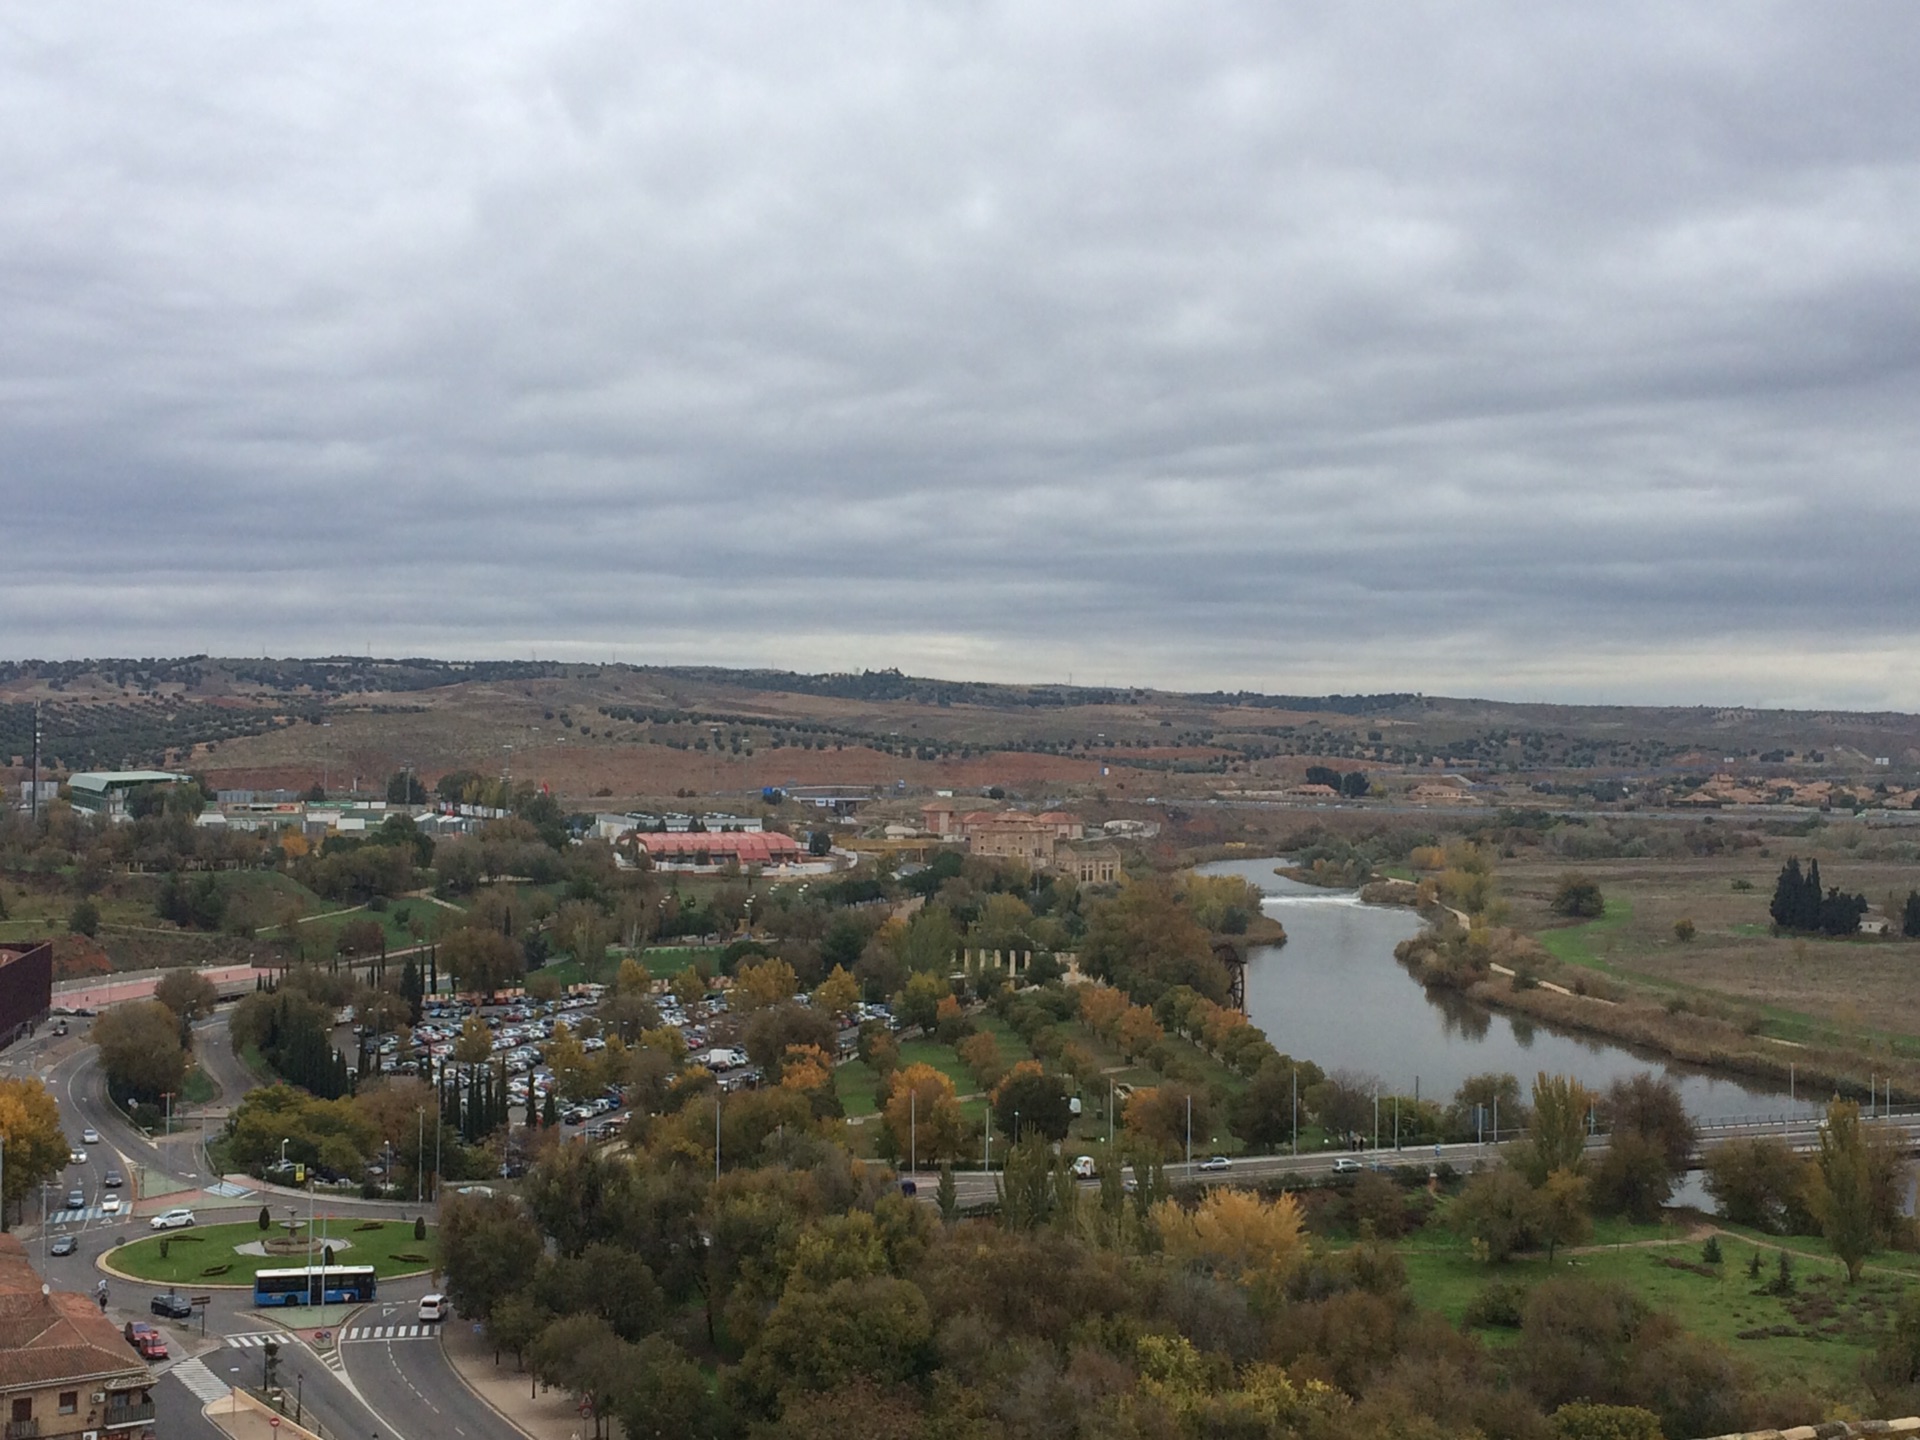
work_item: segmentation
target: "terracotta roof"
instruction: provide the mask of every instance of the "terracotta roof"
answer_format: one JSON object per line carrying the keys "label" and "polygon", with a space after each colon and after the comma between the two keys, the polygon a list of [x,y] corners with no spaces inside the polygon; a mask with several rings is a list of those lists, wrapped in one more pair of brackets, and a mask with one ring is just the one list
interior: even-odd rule
{"label": "terracotta roof", "polygon": [[795,859],[801,855],[803,847],[791,837],[773,832],[738,832],[680,833],[643,833],[636,836],[636,843],[651,856],[690,856],[703,851],[713,860],[722,861],[729,857],[737,858],[742,864],[776,862]]}
{"label": "terracotta roof", "polygon": [[130,1349],[119,1330],[87,1296],[61,1291],[42,1295],[42,1278],[30,1266],[23,1245],[14,1235],[0,1235],[0,1390],[84,1381],[109,1383],[117,1387],[153,1384],[152,1374]]}

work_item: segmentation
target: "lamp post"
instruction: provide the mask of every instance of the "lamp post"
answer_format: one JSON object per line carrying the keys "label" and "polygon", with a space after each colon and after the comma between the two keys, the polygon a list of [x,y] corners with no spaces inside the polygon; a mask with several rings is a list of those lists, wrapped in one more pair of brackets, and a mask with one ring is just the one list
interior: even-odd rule
{"label": "lamp post", "polygon": [[417,1119],[416,1170],[416,1206],[424,1206],[424,1106],[416,1107]]}

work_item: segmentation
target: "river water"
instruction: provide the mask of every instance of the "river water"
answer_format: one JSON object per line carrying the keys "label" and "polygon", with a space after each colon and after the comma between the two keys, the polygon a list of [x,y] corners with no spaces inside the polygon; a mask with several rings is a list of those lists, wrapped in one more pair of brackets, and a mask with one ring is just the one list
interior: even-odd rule
{"label": "river water", "polygon": [[1538,1072],[1570,1075],[1596,1090],[1617,1078],[1650,1070],[1671,1077],[1695,1118],[1818,1113],[1819,1107],[1753,1080],[1736,1080],[1677,1065],[1613,1041],[1570,1033],[1476,1004],[1455,993],[1427,992],[1393,957],[1394,946],[1419,932],[1422,921],[1409,907],[1362,905],[1354,893],[1307,886],[1274,874],[1278,859],[1215,862],[1201,867],[1202,873],[1240,875],[1264,892],[1263,909],[1285,927],[1289,943],[1252,949],[1246,975],[1248,1016],[1281,1052],[1313,1061],[1327,1071],[1348,1070],[1378,1078],[1384,1090],[1445,1102],[1469,1076],[1489,1072],[1514,1074],[1527,1094]]}

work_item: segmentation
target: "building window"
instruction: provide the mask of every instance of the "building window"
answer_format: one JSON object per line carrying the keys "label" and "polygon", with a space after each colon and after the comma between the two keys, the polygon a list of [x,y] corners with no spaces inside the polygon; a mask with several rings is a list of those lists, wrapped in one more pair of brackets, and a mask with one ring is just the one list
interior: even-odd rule
{"label": "building window", "polygon": [[12,1399],[11,1420],[16,1423],[32,1421],[32,1401],[30,1397]]}
{"label": "building window", "polygon": [[71,1415],[77,1413],[77,1391],[59,1392],[58,1401],[58,1410],[60,1415]]}

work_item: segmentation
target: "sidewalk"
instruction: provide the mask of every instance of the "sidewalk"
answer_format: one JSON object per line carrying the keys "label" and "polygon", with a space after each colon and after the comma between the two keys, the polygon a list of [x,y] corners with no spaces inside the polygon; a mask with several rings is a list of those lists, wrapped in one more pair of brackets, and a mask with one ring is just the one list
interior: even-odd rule
{"label": "sidewalk", "polygon": [[[530,1374],[516,1369],[511,1354],[503,1354],[496,1368],[493,1351],[471,1322],[449,1321],[443,1328],[442,1343],[450,1364],[476,1394],[531,1440],[589,1440],[593,1432],[592,1419],[581,1416],[574,1400],[565,1392],[535,1385]],[[618,1421],[608,1420],[608,1430],[619,1440]]]}

